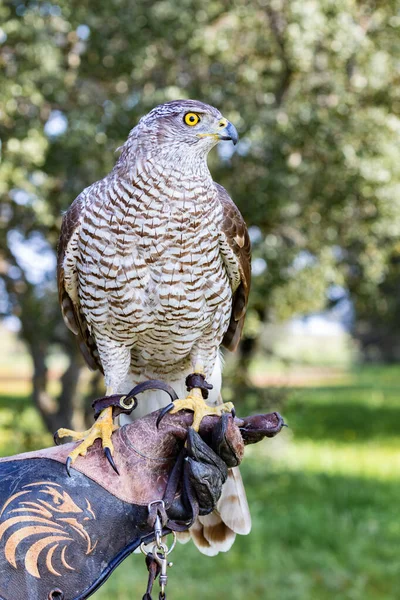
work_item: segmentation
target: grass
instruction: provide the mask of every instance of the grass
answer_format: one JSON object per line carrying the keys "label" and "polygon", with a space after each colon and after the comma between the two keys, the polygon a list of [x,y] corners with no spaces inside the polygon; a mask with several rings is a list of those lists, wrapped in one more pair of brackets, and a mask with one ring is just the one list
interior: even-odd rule
{"label": "grass", "polygon": [[[281,411],[290,427],[274,439],[249,447],[242,468],[253,519],[253,530],[249,536],[239,537],[230,553],[211,558],[200,555],[191,545],[178,546],[171,557],[175,566],[169,570],[168,595],[175,600],[185,600],[190,597],[213,600],[224,596],[232,600],[270,600],[398,600],[400,593],[400,519],[399,515],[400,475],[399,419],[400,415],[400,369],[393,367],[367,367],[325,385],[304,386],[290,391]],[[41,428],[38,419],[24,396],[0,397],[0,451],[4,454],[29,449],[44,443],[39,434],[29,434],[32,421]],[[147,576],[142,556],[130,556],[93,597],[97,600],[112,600],[140,599],[144,592]],[[253,394],[249,402],[252,411],[263,410],[261,394],[258,407]],[[245,402],[243,407],[236,407],[244,415],[250,408]],[[157,598],[157,585],[152,596]]]}

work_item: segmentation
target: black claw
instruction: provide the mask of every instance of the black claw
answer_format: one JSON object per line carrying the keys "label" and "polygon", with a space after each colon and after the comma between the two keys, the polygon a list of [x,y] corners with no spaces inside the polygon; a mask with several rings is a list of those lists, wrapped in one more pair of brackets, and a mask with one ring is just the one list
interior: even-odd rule
{"label": "black claw", "polygon": [[60,446],[60,439],[58,433],[58,431],[56,431],[53,436],[54,444],[58,446],[59,444]]}
{"label": "black claw", "polygon": [[108,461],[113,469],[116,473],[118,476],[119,474],[119,472],[117,468],[111,453],[110,448],[106,447],[105,449],[104,447],[104,453]]}
{"label": "black claw", "polygon": [[236,416],[236,411],[234,407],[231,409],[231,414],[233,418],[233,420]]}
{"label": "black claw", "polygon": [[157,430],[161,421],[168,412],[174,408],[174,404],[172,403],[170,403],[170,404],[163,408],[159,414],[156,421],[156,424]]}
{"label": "black claw", "polygon": [[71,467],[72,462],[72,458],[69,456],[68,455],[66,462],[66,470],[69,477],[71,477],[70,467]]}
{"label": "black claw", "polygon": [[289,427],[288,424],[284,423],[282,423],[282,427]]}

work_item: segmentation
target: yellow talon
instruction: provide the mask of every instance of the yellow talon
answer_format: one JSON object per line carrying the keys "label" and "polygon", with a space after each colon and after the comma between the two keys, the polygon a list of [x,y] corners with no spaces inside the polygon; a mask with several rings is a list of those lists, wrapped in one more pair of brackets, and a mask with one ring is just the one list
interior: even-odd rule
{"label": "yellow talon", "polygon": [[102,446],[109,461],[112,467],[116,470],[115,465],[110,457],[114,451],[113,445],[111,439],[112,434],[118,427],[113,424],[112,407],[108,407],[102,411],[99,417],[90,429],[82,432],[76,432],[72,430],[63,428],[59,429],[56,433],[57,438],[71,437],[74,441],[83,440],[75,449],[70,452],[67,459],[68,467],[73,464],[79,455],[85,456],[88,450],[99,437],[102,441]]}
{"label": "yellow talon", "polygon": [[189,410],[194,412],[192,427],[197,431],[199,430],[202,419],[206,416],[213,415],[220,416],[226,412],[231,412],[234,407],[233,403],[229,402],[213,407],[207,405],[202,396],[201,390],[198,388],[193,388],[186,398],[173,401],[174,407],[168,412],[173,415],[181,410]]}

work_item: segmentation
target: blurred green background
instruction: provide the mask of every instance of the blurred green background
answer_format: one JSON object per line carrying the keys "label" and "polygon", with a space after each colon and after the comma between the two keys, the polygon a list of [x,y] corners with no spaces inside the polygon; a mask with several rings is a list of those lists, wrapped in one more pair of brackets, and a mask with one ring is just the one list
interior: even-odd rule
{"label": "blurred green background", "polygon": [[[89,373],[61,319],[56,297],[55,252],[62,213],[83,188],[105,175],[115,163],[116,151],[141,115],[162,101],[192,97],[211,103],[237,126],[241,140],[235,149],[223,144],[209,156],[212,173],[230,192],[249,225],[253,246],[253,289],[243,342],[235,357],[227,357],[223,398],[235,401],[239,413],[280,409],[291,428],[249,450],[242,469],[254,522],[252,534],[238,539],[230,553],[209,560],[188,546],[177,548],[169,585],[170,597],[178,600],[190,597],[301,600],[397,600],[400,587],[399,448],[400,368],[400,3],[396,1],[266,0],[208,1],[187,0],[32,1],[17,0],[0,4],[0,336],[0,453],[4,455],[51,444],[50,432],[62,425],[80,428],[90,417],[90,401],[104,390],[100,377]],[[147,577],[141,557],[128,559],[94,597],[101,599],[141,598]]]}

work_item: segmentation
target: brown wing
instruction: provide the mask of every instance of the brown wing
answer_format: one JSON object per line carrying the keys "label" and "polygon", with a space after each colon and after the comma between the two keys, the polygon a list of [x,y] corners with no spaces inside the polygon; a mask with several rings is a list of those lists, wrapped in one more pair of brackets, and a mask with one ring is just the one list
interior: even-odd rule
{"label": "brown wing", "polygon": [[85,318],[80,309],[78,294],[78,289],[76,289],[76,297],[72,299],[66,289],[64,265],[64,260],[69,259],[74,260],[74,252],[77,248],[81,212],[83,209],[83,194],[77,197],[63,217],[58,247],[57,268],[58,296],[61,309],[64,320],[69,329],[78,337],[78,344],[83,355],[90,369],[95,370],[99,369],[103,372],[95,340],[91,335]]}
{"label": "brown wing", "polygon": [[223,187],[215,183],[218,193],[218,197],[223,209],[224,219],[222,226],[222,239],[225,246],[221,251],[233,289],[232,310],[230,322],[222,342],[223,346],[232,351],[236,350],[241,337],[248,301],[251,279],[251,245],[246,225],[240,212]]}

